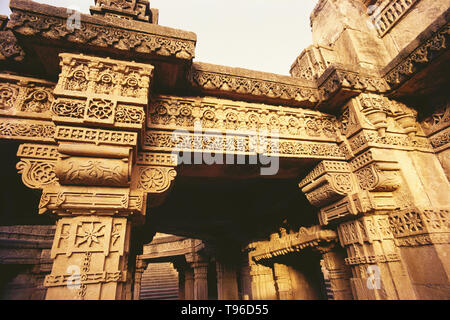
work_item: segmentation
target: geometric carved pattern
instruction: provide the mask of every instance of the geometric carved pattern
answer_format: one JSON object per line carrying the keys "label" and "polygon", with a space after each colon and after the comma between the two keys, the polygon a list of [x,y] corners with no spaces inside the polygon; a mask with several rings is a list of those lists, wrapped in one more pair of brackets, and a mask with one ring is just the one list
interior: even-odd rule
{"label": "geometric carved pattern", "polygon": [[405,210],[392,212],[389,217],[391,229],[396,239],[397,246],[416,246],[437,243],[450,243],[450,224],[449,209],[425,209],[411,208]]}
{"label": "geometric carved pattern", "polygon": [[63,218],[58,221],[53,245],[50,257],[54,258],[58,255],[64,254],[70,257],[73,253],[96,252],[102,252],[106,257],[111,252],[118,252],[123,256],[126,227],[125,220],[121,218],[117,219],[110,217],[97,217],[99,216],[85,217],[79,217]]}

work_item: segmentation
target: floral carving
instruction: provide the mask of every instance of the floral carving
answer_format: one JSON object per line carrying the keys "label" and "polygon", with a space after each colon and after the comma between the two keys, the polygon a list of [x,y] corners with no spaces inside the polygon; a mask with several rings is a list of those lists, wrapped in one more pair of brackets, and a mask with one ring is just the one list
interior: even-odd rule
{"label": "floral carving", "polygon": [[11,109],[14,105],[16,99],[18,95],[18,88],[16,85],[8,84],[0,84],[0,109],[7,110]]}
{"label": "floral carving", "polygon": [[54,114],[61,117],[66,117],[75,118],[79,119],[84,117],[85,109],[85,103],[81,102],[82,101],[63,99],[59,99],[53,104],[52,109],[53,114]]}
{"label": "floral carving", "polygon": [[72,157],[68,159],[59,160],[56,166],[56,172],[60,180],[60,184],[91,185],[127,186],[129,183],[128,164],[122,160],[108,159],[88,159]]}
{"label": "floral carving", "polygon": [[157,167],[148,166],[144,167],[139,167],[139,181],[138,188],[140,188],[147,192],[154,193],[161,193],[169,189],[171,182],[175,177],[176,173],[175,169],[168,167]]}
{"label": "floral carving", "polygon": [[19,171],[18,170],[19,174],[22,174],[22,180],[25,185],[30,188],[35,189],[41,189],[46,186],[52,184],[57,183],[58,180],[56,176],[55,169],[55,161],[32,160],[28,159],[23,159],[17,163],[16,167]]}
{"label": "floral carving", "polygon": [[99,120],[107,120],[111,118],[113,114],[114,107],[114,103],[111,101],[106,100],[102,99],[92,99],[89,104],[88,108],[87,109],[87,118],[91,118]]}

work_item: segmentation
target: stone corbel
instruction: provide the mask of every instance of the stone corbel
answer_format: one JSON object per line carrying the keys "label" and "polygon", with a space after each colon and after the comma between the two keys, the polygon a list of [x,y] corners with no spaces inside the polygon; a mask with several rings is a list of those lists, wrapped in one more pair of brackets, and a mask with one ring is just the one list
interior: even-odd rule
{"label": "stone corbel", "polygon": [[35,144],[21,144],[16,155],[21,159],[16,166],[19,174],[22,174],[22,182],[28,187],[34,189],[42,189],[49,186],[58,185],[58,179],[55,172],[55,166],[58,159],[58,154],[56,146]]}
{"label": "stone corbel", "polygon": [[358,191],[355,180],[347,162],[337,161],[322,161],[317,167],[300,182],[299,186],[306,195],[311,204],[321,209],[319,213],[319,218],[322,225],[326,225],[329,221],[341,218],[349,214],[352,215],[357,213],[354,202],[351,195]]}
{"label": "stone corbel", "polygon": [[157,153],[142,152],[138,154],[136,165],[133,167],[131,188],[134,190],[138,190],[150,194],[149,201],[150,206],[155,207],[161,204],[168,194],[172,186],[177,173],[175,169],[177,165],[177,160],[176,156],[171,154]]}

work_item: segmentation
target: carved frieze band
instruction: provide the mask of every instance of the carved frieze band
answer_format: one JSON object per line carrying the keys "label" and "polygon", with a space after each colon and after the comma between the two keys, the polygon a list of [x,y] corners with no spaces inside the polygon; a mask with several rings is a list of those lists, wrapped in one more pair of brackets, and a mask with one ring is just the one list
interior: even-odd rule
{"label": "carved frieze band", "polygon": [[450,146],[450,105],[447,101],[444,106],[435,111],[432,115],[421,122],[421,126],[426,134],[428,135],[431,144],[435,152],[440,152],[449,148]]}
{"label": "carved frieze band", "polygon": [[336,143],[322,142],[316,142],[285,139],[281,140],[277,138],[264,137],[263,143],[258,135],[239,135],[201,134],[160,131],[151,130],[146,132],[143,147],[146,150],[155,151],[176,152],[180,151],[185,152],[213,152],[229,154],[250,154],[262,153],[271,156],[306,158],[344,159],[344,156]]}
{"label": "carved frieze band", "polygon": [[274,107],[262,104],[255,104],[243,102],[235,102],[230,100],[209,98],[181,98],[170,96],[157,96],[151,103],[149,112],[148,123],[148,128],[173,129],[185,128],[191,130],[196,124],[206,131],[234,131],[238,132],[251,131],[261,131],[276,132],[285,137],[294,136],[298,138],[307,138],[321,140],[336,141],[336,120],[334,116],[304,109],[283,107]]}
{"label": "carved frieze band", "polygon": [[416,49],[409,54],[407,58],[402,60],[399,64],[394,67],[385,74],[384,78],[393,88],[397,87],[421,69],[424,65],[428,64],[439,56],[448,49],[449,45],[450,29],[450,24],[447,23],[438,31],[425,41],[420,44]]}
{"label": "carved frieze band", "polygon": [[80,28],[69,28],[67,25],[67,17],[52,17],[33,12],[26,12],[11,6],[12,13],[7,27],[13,30],[14,32],[24,36],[39,36],[51,40],[64,40],[77,44],[85,44],[102,48],[115,48],[120,50],[133,51],[141,53],[154,53],[161,56],[172,56],[181,59],[190,60],[194,58],[195,52],[195,40],[184,39],[167,36],[135,31],[107,25],[100,25],[88,21],[94,19],[81,19],[81,24]]}
{"label": "carved frieze band", "polygon": [[262,241],[255,243],[254,250],[251,255],[254,261],[258,263],[266,260],[270,260],[276,257],[285,255],[296,252],[299,252],[305,248],[309,247],[321,251],[323,248],[332,246],[336,242],[337,236],[336,232],[332,230],[323,229],[319,226],[313,226],[308,228],[302,227],[297,233],[289,234],[282,234],[281,238],[278,234],[271,235],[271,241]]}
{"label": "carved frieze band", "polygon": [[206,71],[194,68],[191,75],[191,80],[194,86],[199,87],[205,90],[219,90],[225,92],[231,92],[256,96],[262,96],[271,98],[301,102],[305,102],[309,104],[315,104],[319,99],[318,93],[316,88],[297,85],[275,81],[223,73],[211,71]]}
{"label": "carved frieze band", "polygon": [[384,79],[362,74],[360,73],[330,67],[324,74],[323,79],[319,85],[319,93],[322,101],[327,101],[337,92],[341,89],[347,89],[359,91],[365,91],[382,93],[389,91],[389,87]]}

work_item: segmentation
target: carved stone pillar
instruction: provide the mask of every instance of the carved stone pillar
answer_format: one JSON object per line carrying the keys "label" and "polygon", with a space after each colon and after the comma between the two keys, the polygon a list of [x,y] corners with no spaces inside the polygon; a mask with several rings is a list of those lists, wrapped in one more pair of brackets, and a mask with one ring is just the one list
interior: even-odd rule
{"label": "carved stone pillar", "polygon": [[141,259],[137,258],[136,261],[135,273],[134,282],[134,287],[133,300],[140,300],[141,282],[143,273],[144,273],[149,263]]}
{"label": "carved stone pillar", "polygon": [[[362,94],[346,103],[339,119],[341,147],[349,161],[323,161],[299,184],[310,202],[319,208],[319,219],[322,225],[337,227],[341,244],[347,251],[346,264],[352,268],[352,287],[355,299],[401,299],[430,298],[448,296],[448,288],[444,275],[449,273],[444,266],[447,258],[442,253],[448,242],[448,195],[449,185],[442,168],[423,132],[416,122],[416,112],[403,104],[375,94]],[[420,250],[406,250],[402,246],[405,242],[402,238],[408,234],[420,237],[431,239],[424,242],[432,248]],[[427,275],[427,280],[414,261],[420,260],[426,265],[432,255],[434,263],[429,265],[429,269],[435,271]],[[435,283],[435,288],[422,287],[419,283]]]}
{"label": "carved stone pillar", "polygon": [[268,267],[252,263],[250,265],[250,271],[252,288],[253,300],[278,300],[278,298],[275,283],[273,276],[273,271],[271,267]]}
{"label": "carved stone pillar", "polygon": [[237,276],[235,267],[229,264],[218,262],[216,262],[217,281],[218,299],[221,300],[238,300],[238,293]]}
{"label": "carved stone pillar", "polygon": [[293,300],[294,298],[294,294],[292,288],[290,276],[288,267],[286,265],[278,263],[274,263],[274,274],[280,300]]}
{"label": "carved stone pillar", "polygon": [[[128,269],[132,226],[143,223],[146,207],[147,193],[157,193],[166,191],[175,175],[171,156],[138,154],[138,140],[142,132],[148,100],[150,82],[153,70],[151,65],[81,55],[61,54],[61,73],[53,93],[55,98],[51,105],[52,119],[56,126],[54,137],[55,145],[24,144],[20,146],[17,154],[21,159],[17,166],[24,182],[29,187],[43,190],[39,206],[39,213],[51,213],[59,218],[51,254],[53,265],[51,274],[46,277],[47,299],[132,299],[131,285],[134,278]],[[149,168],[161,171],[159,176],[145,176],[144,171]]]}
{"label": "carved stone pillar", "polygon": [[204,262],[197,262],[192,264],[192,266],[194,277],[194,300],[207,300],[208,298],[208,281],[207,277],[208,269],[208,263]]}
{"label": "carved stone pillar", "polygon": [[350,267],[345,264],[345,252],[341,252],[337,247],[333,245],[328,247],[321,250],[324,263],[324,267],[325,267],[328,273],[328,277],[330,281],[332,294],[334,300],[353,300],[353,296],[350,281],[351,276],[352,276]]}
{"label": "carved stone pillar", "polygon": [[194,300],[194,273],[192,269],[191,268],[187,268],[186,270],[185,268],[184,278],[185,296],[185,300]]}

